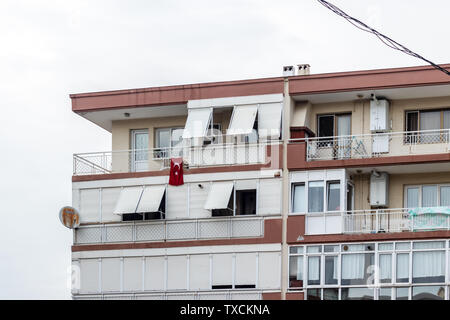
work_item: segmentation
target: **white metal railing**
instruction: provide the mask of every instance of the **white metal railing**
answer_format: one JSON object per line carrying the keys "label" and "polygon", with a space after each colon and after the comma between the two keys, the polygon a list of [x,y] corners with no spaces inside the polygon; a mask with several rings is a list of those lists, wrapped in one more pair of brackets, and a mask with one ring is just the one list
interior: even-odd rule
{"label": "white metal railing", "polygon": [[397,209],[358,210],[353,211],[317,213],[308,213],[306,216],[306,233],[310,235],[315,234],[337,234],[341,233],[346,234],[369,233],[390,233],[408,231],[412,232],[421,231],[450,230],[450,215],[444,214],[433,213],[417,215],[410,215],[408,208],[401,208]]}
{"label": "white metal railing", "polygon": [[307,161],[346,159],[357,159],[377,157],[399,156],[404,155],[431,154],[445,153],[449,152],[450,140],[450,129],[444,129],[442,130],[431,130],[400,132],[395,132],[368,134],[313,138],[291,139],[290,142],[306,142],[307,146]]}
{"label": "white metal railing", "polygon": [[193,291],[154,292],[128,293],[89,294],[73,294],[72,296],[74,300],[262,300],[262,290],[258,290],[252,289],[246,290],[240,289],[242,290],[215,290]]}
{"label": "white metal railing", "polygon": [[253,217],[245,216],[234,216],[225,218],[220,217],[197,219],[169,220],[145,221],[138,221],[114,223],[106,223],[91,225],[83,225],[74,230],[74,244],[114,243],[121,242],[160,241],[175,241],[231,238],[260,237],[264,236],[264,221],[270,217],[258,216]]}
{"label": "white metal railing", "polygon": [[[73,175],[86,175],[130,172],[149,171],[155,171],[165,169],[169,167],[171,158],[175,158],[182,157],[184,162],[190,167],[220,166],[227,165],[260,164],[269,163],[271,159],[267,155],[267,148],[275,148],[281,145],[281,141],[277,140],[252,143],[215,143],[221,139],[210,139],[211,143],[200,146],[183,146],[167,148],[158,148],[135,150],[124,150],[101,152],[73,154]],[[276,154],[275,151],[270,154]]]}

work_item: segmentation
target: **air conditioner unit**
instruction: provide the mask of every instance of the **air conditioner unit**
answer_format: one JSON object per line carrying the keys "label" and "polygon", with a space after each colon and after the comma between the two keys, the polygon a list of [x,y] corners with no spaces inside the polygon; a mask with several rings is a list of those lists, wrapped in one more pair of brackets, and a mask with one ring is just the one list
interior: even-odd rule
{"label": "air conditioner unit", "polygon": [[380,173],[375,172],[371,174],[370,181],[370,205],[376,207],[387,207],[389,202],[388,196],[389,190],[389,177],[388,173],[384,172]]}

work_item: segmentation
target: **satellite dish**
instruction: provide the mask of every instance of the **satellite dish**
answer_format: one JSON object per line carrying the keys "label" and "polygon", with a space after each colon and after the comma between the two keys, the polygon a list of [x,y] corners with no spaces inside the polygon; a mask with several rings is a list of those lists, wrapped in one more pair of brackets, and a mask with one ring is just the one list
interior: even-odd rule
{"label": "satellite dish", "polygon": [[64,206],[66,207],[61,208],[59,212],[59,218],[62,224],[66,227],[70,229],[72,229],[77,228],[80,224],[80,220],[78,212],[75,208],[68,206]]}

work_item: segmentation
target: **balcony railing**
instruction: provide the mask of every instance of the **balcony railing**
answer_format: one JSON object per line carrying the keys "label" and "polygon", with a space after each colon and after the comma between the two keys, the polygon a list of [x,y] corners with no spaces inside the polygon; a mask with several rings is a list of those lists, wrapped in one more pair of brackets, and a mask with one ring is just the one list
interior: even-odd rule
{"label": "balcony railing", "polygon": [[307,146],[307,161],[328,160],[353,159],[360,159],[378,157],[384,157],[408,155],[431,154],[448,153],[450,144],[450,129],[432,130],[382,133],[342,136],[296,139],[292,139],[291,142],[306,142]]}
{"label": "balcony railing", "polygon": [[116,243],[121,242],[158,241],[178,241],[195,240],[218,239],[254,237],[264,237],[264,221],[269,217],[259,216],[252,217],[246,216],[233,216],[235,217],[175,220],[139,221],[115,223],[110,223],[90,225],[83,225],[76,229],[74,233],[74,244]]}
{"label": "balcony railing", "polygon": [[[267,141],[255,143],[222,143],[220,144],[212,143],[202,146],[184,146],[168,148],[159,148],[135,150],[129,150],[74,154],[73,161],[73,175],[86,175],[103,174],[162,170],[170,167],[170,158],[175,158],[182,157],[184,162],[190,167],[198,167],[255,164],[265,164],[271,161],[267,155],[267,149],[272,147],[272,151],[282,144],[278,140],[276,141]],[[278,154],[278,152],[270,152],[273,154]]]}
{"label": "balcony railing", "polygon": [[409,209],[403,208],[398,209],[389,209],[365,210],[341,212],[309,213],[306,216],[306,232],[308,235],[323,234],[351,234],[374,233],[385,233],[427,231],[446,230],[450,230],[450,215],[443,213],[433,213],[417,215],[410,215]]}

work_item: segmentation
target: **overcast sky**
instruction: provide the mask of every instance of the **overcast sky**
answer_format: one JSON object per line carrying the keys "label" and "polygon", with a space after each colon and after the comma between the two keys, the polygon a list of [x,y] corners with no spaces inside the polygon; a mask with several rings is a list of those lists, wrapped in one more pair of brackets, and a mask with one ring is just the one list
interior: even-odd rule
{"label": "overcast sky", "polygon": [[[0,169],[0,299],[70,299],[70,292],[66,285],[72,233],[60,224],[58,214],[60,207],[71,204],[72,153],[102,151],[111,149],[111,134],[71,112],[70,93],[278,76],[282,75],[282,66],[303,63],[310,63],[312,73],[420,65],[425,63],[388,48],[372,36],[357,29],[313,0],[288,0],[268,1],[256,0],[124,1],[98,1],[0,0]],[[449,21],[450,4],[449,0],[329,0],[335,4],[413,50],[437,63],[450,63]]]}

